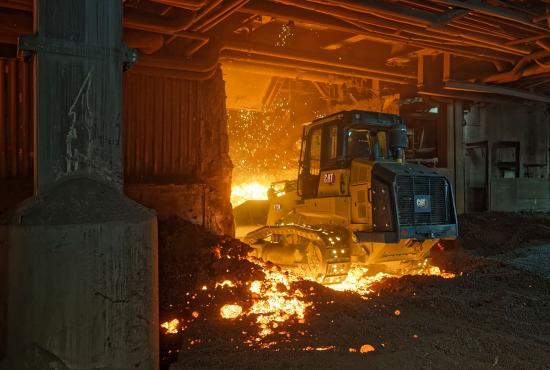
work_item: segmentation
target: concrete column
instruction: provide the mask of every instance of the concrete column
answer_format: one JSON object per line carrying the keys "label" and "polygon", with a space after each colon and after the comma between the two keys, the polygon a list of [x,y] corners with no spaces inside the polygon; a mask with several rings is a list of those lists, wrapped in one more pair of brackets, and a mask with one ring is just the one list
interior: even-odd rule
{"label": "concrete column", "polygon": [[123,65],[134,60],[136,55],[122,44],[122,2],[101,0],[37,0],[35,4],[35,36],[20,39],[20,52],[34,57],[36,110],[35,119],[35,196],[8,215],[0,232],[0,248],[8,252],[7,358],[2,365],[6,369],[158,369],[158,309],[156,214],[122,195],[122,154],[121,147],[122,75]]}
{"label": "concrete column", "polygon": [[450,179],[453,186],[453,189],[456,188],[455,175],[455,140],[454,117],[454,103],[451,101],[446,104],[446,108],[447,144],[447,166]]}
{"label": "concrete column", "polygon": [[464,158],[465,154],[464,141],[464,128],[463,124],[464,118],[463,107],[461,101],[454,101],[454,140],[455,142],[454,147],[455,151],[454,156],[454,160],[455,196],[457,212],[460,213],[464,213],[466,208],[465,205],[465,193],[466,189],[465,182],[465,171]]}
{"label": "concrete column", "polygon": [[455,194],[455,201],[458,214],[465,212],[465,177],[464,154],[464,132],[463,121],[464,117],[462,103],[463,102],[457,101],[448,102],[446,111],[447,115],[446,119],[447,123],[447,162],[450,176],[452,176],[451,180]]}

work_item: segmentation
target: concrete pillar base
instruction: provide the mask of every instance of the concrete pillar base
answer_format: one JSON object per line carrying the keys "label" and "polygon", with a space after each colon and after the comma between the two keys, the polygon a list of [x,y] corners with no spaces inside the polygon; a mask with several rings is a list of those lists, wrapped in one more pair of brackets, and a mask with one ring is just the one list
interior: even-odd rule
{"label": "concrete pillar base", "polygon": [[110,187],[89,179],[80,178],[64,181],[40,198],[32,199],[11,214],[7,225],[3,226],[4,244],[9,253],[7,315],[7,353],[6,368],[23,370],[39,368],[42,361],[58,364],[57,369],[158,369],[158,314],[157,227],[155,214]]}

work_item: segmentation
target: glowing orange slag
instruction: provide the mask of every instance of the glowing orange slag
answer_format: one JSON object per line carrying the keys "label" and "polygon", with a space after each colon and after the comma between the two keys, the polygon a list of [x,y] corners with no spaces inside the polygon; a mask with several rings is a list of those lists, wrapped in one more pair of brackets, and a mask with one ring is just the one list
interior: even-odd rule
{"label": "glowing orange slag", "polygon": [[302,349],[305,351],[333,351],[337,349],[337,347],[333,345],[328,345],[326,346],[320,346],[318,347],[308,346]]}
{"label": "glowing orange slag", "polygon": [[[252,304],[244,306],[234,302],[223,305],[219,312],[223,319],[233,320],[243,316],[250,316],[254,318],[258,327],[258,334],[244,343],[250,345],[258,344],[262,348],[267,348],[276,342],[263,343],[264,338],[276,333],[281,334],[281,324],[291,320],[300,324],[305,324],[306,314],[308,307],[312,306],[312,302],[308,301],[302,291],[293,287],[293,283],[298,282],[301,278],[274,265],[266,263],[256,257],[248,256],[247,260],[261,267],[265,277],[261,280],[255,280],[250,282],[225,280],[215,283],[215,289],[232,289],[238,287],[246,287],[250,294]],[[327,286],[334,290],[355,292],[366,299],[373,290],[373,284],[389,277],[401,277],[398,275],[385,273],[369,274],[368,268],[355,266],[350,270],[346,279],[343,283]],[[443,272],[437,267],[429,265],[427,260],[419,264],[414,274],[419,275],[435,275],[444,278],[453,278],[455,274]],[[178,319],[162,323],[161,327],[165,329],[165,334],[175,334],[186,329]],[[366,353],[376,351],[372,345],[364,345],[359,348],[349,348],[350,352]],[[305,347],[304,351],[312,351],[335,350],[333,345],[317,347]],[[201,315],[198,311],[194,311],[191,316],[196,319]],[[215,251],[218,258],[223,258],[218,247]],[[395,315],[401,314],[400,310],[394,310]],[[197,289],[208,290],[206,285]]]}
{"label": "glowing orange slag", "polygon": [[223,306],[222,306],[220,310],[220,313],[223,319],[234,319],[238,317],[242,314],[243,310],[241,306],[236,304],[227,304]]}
{"label": "glowing orange slag", "polygon": [[445,279],[455,278],[457,275],[454,273],[442,271],[439,267],[435,266],[426,266],[424,270],[420,273],[423,275],[432,275],[439,276]]}
{"label": "glowing orange slag", "polygon": [[375,349],[372,345],[368,344],[365,344],[360,347],[360,353],[367,353],[375,351]]}
{"label": "glowing orange slag", "polygon": [[[372,292],[372,285],[386,278],[403,276],[404,275],[399,275],[380,272],[374,275],[369,274],[368,268],[364,267],[353,267],[349,272],[345,280],[341,283],[327,286],[332,289],[339,291],[349,291],[358,293],[365,297]],[[439,267],[427,265],[427,259],[418,270],[409,273],[413,275],[425,275],[438,276],[447,279],[456,277],[456,274],[448,272],[441,271]]]}
{"label": "glowing orange slag", "polygon": [[161,324],[161,327],[166,330],[165,334],[177,334],[179,331],[178,327],[179,329],[180,321],[177,319],[173,319],[173,320],[165,322]]}
{"label": "glowing orange slag", "polygon": [[382,272],[371,276],[368,273],[368,268],[362,267],[354,267],[348,272],[348,276],[346,278],[342,283],[331,285],[328,287],[334,290],[341,291],[352,291],[358,293],[362,295],[367,295],[372,292],[371,287],[374,283],[378,282],[385,278],[392,276]]}
{"label": "glowing orange slag", "polygon": [[261,337],[266,336],[272,333],[272,329],[277,327],[278,323],[286,321],[292,318],[296,319],[300,322],[304,322],[306,308],[312,304],[305,301],[303,294],[300,290],[296,290],[291,293],[291,289],[290,284],[298,280],[298,278],[292,274],[283,272],[277,268],[263,265],[265,276],[264,281],[253,281],[250,286],[250,290],[256,298],[250,310],[250,314],[255,314],[257,323],[259,324]]}
{"label": "glowing orange slag", "polygon": [[[259,337],[264,337],[272,334],[274,329],[281,323],[293,318],[302,323],[304,322],[306,308],[312,304],[305,301],[303,294],[300,290],[295,290],[291,292],[291,283],[297,281],[298,277],[282,271],[276,267],[268,266],[258,259],[250,258],[251,261],[261,266],[265,275],[265,280],[256,280],[250,283],[249,290],[253,298],[253,303],[251,307],[244,312],[242,306],[235,304],[226,304],[220,310],[221,318],[230,319],[234,319],[242,315],[255,315],[259,328]],[[235,283],[227,280],[221,283],[217,283],[217,286],[223,287],[227,287],[235,286]]]}

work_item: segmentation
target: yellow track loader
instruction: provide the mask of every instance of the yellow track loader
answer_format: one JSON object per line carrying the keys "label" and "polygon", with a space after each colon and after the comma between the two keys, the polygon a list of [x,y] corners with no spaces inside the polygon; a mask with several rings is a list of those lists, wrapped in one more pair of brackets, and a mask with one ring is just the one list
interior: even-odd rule
{"label": "yellow track loader", "polygon": [[254,247],[256,255],[286,268],[296,270],[302,275],[324,284],[334,284],[343,281],[352,265],[363,265],[373,272],[409,273],[421,268],[431,249],[441,239],[454,239],[457,235],[457,219],[451,186],[446,177],[428,167],[404,162],[404,151],[407,145],[407,130],[401,118],[396,115],[364,111],[345,111],[318,119],[304,126],[297,181],[286,181],[272,184],[269,194],[269,208],[266,225],[247,234],[244,240]]}

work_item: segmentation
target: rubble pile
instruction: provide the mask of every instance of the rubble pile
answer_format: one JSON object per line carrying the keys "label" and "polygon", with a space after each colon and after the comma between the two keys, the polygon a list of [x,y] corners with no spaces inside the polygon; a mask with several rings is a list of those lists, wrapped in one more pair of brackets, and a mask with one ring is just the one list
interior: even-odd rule
{"label": "rubble pile", "polygon": [[524,247],[529,244],[550,240],[550,219],[547,214],[537,213],[514,213],[493,212],[489,213],[478,213],[459,215],[459,231],[460,235],[459,242],[464,249],[471,251],[478,255],[485,256],[489,256],[510,251],[511,250]]}
{"label": "rubble pile", "polygon": [[368,295],[345,291],[337,291],[283,272],[275,266],[246,258],[249,247],[237,240],[211,235],[200,227],[181,220],[171,219],[159,225],[160,246],[161,342],[161,368],[174,370],[218,368],[231,369],[335,369],[448,367],[453,368],[484,368],[501,365],[507,368],[543,368],[550,360],[550,282],[535,274],[512,267],[504,263],[473,256],[460,248],[460,243],[450,243],[447,249],[436,251],[433,256],[436,266],[459,274],[453,279],[424,275],[385,278],[371,284]]}
{"label": "rubble pile", "polygon": [[302,280],[271,264],[247,259],[250,246],[232,238],[214,236],[201,227],[176,218],[159,223],[160,297],[161,343],[162,363],[167,364],[174,361],[181,350],[193,350],[204,345],[236,349],[244,347],[268,348],[281,343],[293,342],[292,334],[300,332],[297,328],[304,325],[305,309],[315,304],[311,296],[328,289],[320,285]]}

